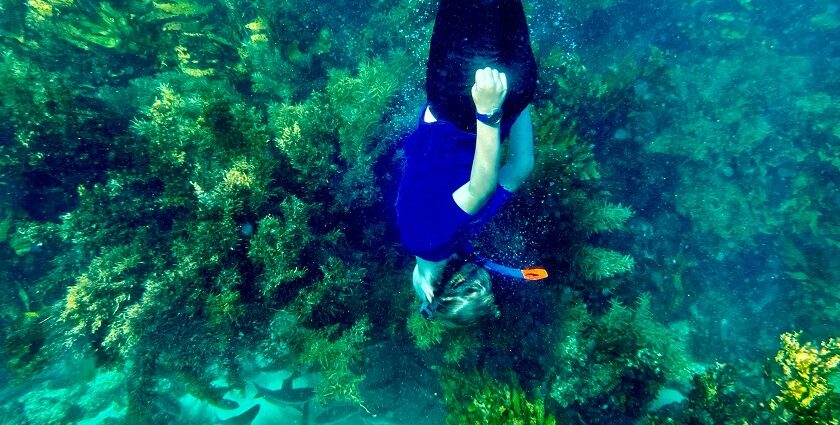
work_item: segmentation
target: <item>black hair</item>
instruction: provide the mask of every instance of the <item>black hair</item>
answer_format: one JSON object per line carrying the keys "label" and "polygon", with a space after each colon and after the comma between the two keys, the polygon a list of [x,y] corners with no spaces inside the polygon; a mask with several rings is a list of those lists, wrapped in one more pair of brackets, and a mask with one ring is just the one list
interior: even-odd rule
{"label": "black hair", "polygon": [[532,50],[524,11],[520,0],[440,0],[432,37],[427,68],[426,90],[430,107],[436,118],[451,122],[464,131],[475,132],[475,108],[471,95],[476,70],[490,66],[506,74],[508,83],[508,93],[502,106],[503,120],[507,121],[520,113],[532,101],[536,87],[536,64]]}

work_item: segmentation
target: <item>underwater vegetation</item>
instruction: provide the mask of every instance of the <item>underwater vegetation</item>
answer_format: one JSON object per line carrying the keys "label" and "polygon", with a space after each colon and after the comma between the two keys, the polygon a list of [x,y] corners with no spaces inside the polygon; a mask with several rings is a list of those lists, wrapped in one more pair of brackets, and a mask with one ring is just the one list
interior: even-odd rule
{"label": "underwater vegetation", "polygon": [[[221,418],[268,418],[270,408],[230,399],[252,393],[256,384],[288,391],[295,376],[306,374],[305,402],[324,407],[351,406],[357,419],[406,420],[388,409],[393,383],[372,382],[370,351],[386,341],[422,360],[423,387],[410,382],[415,398],[392,403],[406,405],[433,398],[428,416],[450,424],[644,423],[649,424],[837,424],[840,309],[840,215],[840,123],[836,4],[817,0],[786,10],[758,1],[668,3],[609,1],[526,2],[541,82],[532,109],[537,164],[530,181],[474,241],[477,251],[504,264],[545,266],[550,279],[533,284],[492,277],[499,315],[471,329],[450,329],[421,317],[409,282],[413,262],[399,249],[391,212],[402,164],[400,139],[411,130],[423,99],[425,60],[437,2],[385,0],[363,5],[347,0],[170,1],[0,0],[0,362],[0,417],[12,424],[132,423],[206,423]],[[317,419],[301,406],[285,409],[283,420]],[[281,370],[286,380],[260,381]],[[184,399],[204,409],[189,412]]]}
{"label": "underwater vegetation", "polygon": [[[524,391],[515,382],[511,384],[497,381],[492,377],[477,371],[466,373],[462,372],[444,371],[443,397],[449,408],[446,424],[514,424],[551,425],[556,423],[555,418],[546,411],[542,400],[530,401]],[[455,376],[447,377],[448,373]]]}
{"label": "underwater vegetation", "polygon": [[767,389],[761,386],[767,382],[751,376],[744,376],[738,372],[734,366],[718,363],[704,372],[693,377],[691,387],[681,408],[672,408],[667,405],[655,412],[648,415],[644,420],[643,424],[724,424],[769,423],[770,412],[760,392]]}
{"label": "underwater vegetation", "polygon": [[[650,299],[643,295],[634,307],[623,306],[614,300],[604,315],[592,316],[582,304],[568,306],[558,315],[562,318],[555,332],[550,364],[554,377],[550,387],[550,396],[563,408],[574,407],[576,413],[592,420],[619,421],[626,415],[640,416],[645,406],[651,402],[665,383],[685,380],[689,375],[685,342],[672,335],[670,331],[654,319],[650,310]],[[587,374],[581,374],[579,370],[587,370]]]}
{"label": "underwater vegetation", "polygon": [[[20,88],[4,98],[3,119],[13,127],[13,137],[2,145],[5,173],[18,180],[47,175],[66,200],[39,199],[36,205],[25,205],[27,192],[12,193],[3,207],[3,243],[14,250],[2,260],[14,271],[29,273],[11,303],[4,306],[12,332],[4,332],[6,366],[24,380],[44,369],[50,351],[65,349],[94,358],[100,367],[126,368],[136,379],[126,387],[126,421],[138,423],[167,422],[175,418],[152,403],[158,383],[167,378],[186,383],[192,395],[214,404],[220,396],[210,383],[222,378],[228,386],[245,387],[239,348],[264,354],[278,367],[319,369],[323,377],[316,391],[321,399],[342,398],[362,404],[356,389],[363,376],[353,367],[370,330],[362,295],[368,262],[347,253],[360,253],[363,235],[345,233],[359,212],[380,201],[373,169],[394,140],[383,137],[381,122],[397,88],[399,63],[374,58],[356,68],[323,74],[325,93],[299,104],[278,92],[270,108],[258,109],[244,101],[239,75],[248,63],[228,67],[237,50],[265,40],[252,36],[243,42],[237,33],[264,30],[260,25],[232,21],[216,26],[221,9],[235,4],[209,6],[186,2],[83,5],[71,2],[31,2],[24,31],[38,45],[20,45],[4,53],[3,84]],[[94,81],[84,86],[63,83],[74,76],[58,76],[42,55],[61,55],[61,47],[92,59],[85,64],[105,74],[104,62],[116,60],[124,68],[135,66],[140,76],[115,76],[110,85]],[[320,142],[325,166],[301,158],[300,149],[316,140]],[[27,264],[35,261],[52,265],[45,271]],[[306,185],[329,186],[331,191],[316,192]],[[300,60],[293,67],[321,65]],[[321,45],[313,55],[326,53],[329,45]],[[162,35],[159,41],[139,35]],[[281,54],[271,60],[285,64]]]}
{"label": "underwater vegetation", "polygon": [[828,381],[840,371],[840,341],[833,339],[821,342],[818,349],[813,343],[800,343],[798,333],[786,333],[781,336],[781,347],[775,358],[782,370],[782,375],[774,379],[781,393],[770,402],[770,409],[781,411],[783,421],[798,423],[825,424],[837,423],[840,412],[840,394],[837,393],[836,378],[833,383]]}

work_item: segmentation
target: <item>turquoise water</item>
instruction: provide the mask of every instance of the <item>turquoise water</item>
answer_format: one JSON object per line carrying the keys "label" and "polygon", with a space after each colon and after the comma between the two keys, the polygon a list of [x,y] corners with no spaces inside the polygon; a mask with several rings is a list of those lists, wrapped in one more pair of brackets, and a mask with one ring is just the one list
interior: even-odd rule
{"label": "turquoise water", "polygon": [[840,188],[840,2],[698,1],[671,4],[617,0],[524,2],[539,70],[538,92],[532,105],[537,163],[529,182],[474,242],[480,253],[506,266],[544,265],[550,277],[533,283],[493,275],[493,290],[500,315],[470,329],[448,329],[420,318],[411,281],[412,259],[399,247],[392,208],[404,158],[399,141],[411,131],[424,99],[425,64],[437,3],[418,0],[348,1],[142,1],[0,0],[0,341],[0,417],[3,424],[192,424],[213,423],[392,424],[777,424],[837,424],[840,419]]}

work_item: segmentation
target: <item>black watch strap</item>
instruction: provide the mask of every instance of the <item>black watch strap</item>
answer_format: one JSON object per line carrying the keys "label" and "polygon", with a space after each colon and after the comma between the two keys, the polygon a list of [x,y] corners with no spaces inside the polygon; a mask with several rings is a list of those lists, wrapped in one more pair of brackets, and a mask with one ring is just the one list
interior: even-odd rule
{"label": "black watch strap", "polygon": [[503,114],[501,108],[497,108],[492,111],[488,114],[483,114],[476,112],[476,119],[481,122],[490,126],[496,126],[500,124],[502,119]]}

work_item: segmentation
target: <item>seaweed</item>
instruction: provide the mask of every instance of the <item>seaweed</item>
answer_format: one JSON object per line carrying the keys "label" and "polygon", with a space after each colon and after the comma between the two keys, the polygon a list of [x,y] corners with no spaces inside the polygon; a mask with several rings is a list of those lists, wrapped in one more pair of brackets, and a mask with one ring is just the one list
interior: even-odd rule
{"label": "seaweed", "polygon": [[529,397],[516,381],[508,382],[498,380],[483,371],[458,371],[450,369],[443,371],[441,377],[444,401],[449,409],[445,424],[516,424],[545,425],[556,424],[556,419],[546,409],[543,399]]}
{"label": "seaweed", "polygon": [[[360,8],[350,0],[167,1],[2,0],[0,6],[0,244],[0,313],[4,382],[20,385],[0,408],[3,418],[22,423],[70,423],[97,416],[111,399],[126,411],[111,423],[170,423],[182,419],[161,407],[161,397],[190,394],[207,404],[217,403],[224,391],[246,388],[257,368],[318,371],[318,398],[370,405],[362,396],[365,348],[389,338],[426,352],[430,370],[440,370],[449,423],[553,423],[555,417],[573,422],[726,423],[836,423],[836,326],[840,313],[836,289],[840,227],[836,211],[840,164],[837,87],[836,43],[827,36],[839,26],[835,6],[822,0],[779,11],[747,0],[726,4],[710,0],[667,5],[616,0],[526,4],[541,75],[533,109],[536,167],[532,179],[475,243],[480,251],[506,264],[540,263],[549,269],[550,279],[525,286],[495,279],[501,319],[472,330],[448,330],[417,315],[409,284],[409,261],[397,249],[389,219],[401,158],[399,141],[415,121],[436,2],[384,0]],[[821,345],[801,341],[802,333],[784,334],[770,375],[777,388],[767,389],[759,365],[767,337],[746,351],[740,335],[716,338],[729,317],[767,317],[748,328],[765,337],[793,324],[825,340]],[[642,417],[662,388],[688,389],[688,341],[704,360],[727,355],[738,361],[712,366],[693,377],[686,401]],[[84,360],[76,386],[52,378],[68,357]]]}
{"label": "seaweed", "polygon": [[799,339],[801,332],[781,334],[780,338],[781,346],[774,359],[781,368],[781,374],[773,378],[780,392],[768,405],[780,415],[778,423],[813,424],[837,424],[840,417],[840,397],[830,379],[831,375],[837,373],[840,366],[840,342],[832,338],[820,343],[819,347],[809,342],[801,343]]}
{"label": "seaweed", "polygon": [[[573,408],[586,418],[620,418],[624,415],[639,417],[643,414],[645,406],[652,401],[665,382],[686,380],[688,376],[686,344],[655,320],[650,310],[650,296],[642,296],[634,309],[613,301],[604,315],[594,316],[588,313],[582,304],[569,304],[560,311],[563,319],[561,328],[555,329],[552,352],[551,373],[552,377],[550,395],[562,408]],[[587,374],[581,375],[577,370],[587,370]]]}

